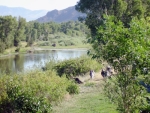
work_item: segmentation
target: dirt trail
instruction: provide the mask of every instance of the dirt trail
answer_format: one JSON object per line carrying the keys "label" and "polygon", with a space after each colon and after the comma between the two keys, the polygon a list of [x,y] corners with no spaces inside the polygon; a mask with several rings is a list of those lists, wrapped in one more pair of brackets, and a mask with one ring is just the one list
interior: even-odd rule
{"label": "dirt trail", "polygon": [[[76,108],[77,109],[82,109],[79,107],[84,106],[84,105],[79,104],[78,106],[79,101],[85,101],[83,100],[87,98],[88,100],[89,96],[92,100],[94,97],[92,99],[92,96],[97,95],[99,95],[101,92],[103,85],[102,87],[103,77],[101,75],[100,70],[99,72],[95,72],[95,75],[93,79],[91,79],[89,73],[87,73],[87,74],[83,76],[79,76],[78,78],[83,82],[83,84],[79,84],[80,91],[78,95],[72,95],[66,94],[65,97],[64,101],[61,102],[58,106],[54,106],[53,109],[54,110],[53,113],[71,113],[71,112],[68,112],[68,109],[72,109],[71,110]],[[87,87],[88,83],[90,85],[90,84],[93,85],[91,83],[95,83],[93,84],[95,86],[93,87],[91,86],[92,87]],[[76,113],[77,112],[73,112],[72,113]]]}
{"label": "dirt trail", "polygon": [[101,75],[101,71],[97,72],[95,72],[94,77],[95,78],[91,79],[89,73],[88,73],[84,76],[79,76],[78,78],[84,83],[88,81],[97,82],[103,79],[103,77]]}

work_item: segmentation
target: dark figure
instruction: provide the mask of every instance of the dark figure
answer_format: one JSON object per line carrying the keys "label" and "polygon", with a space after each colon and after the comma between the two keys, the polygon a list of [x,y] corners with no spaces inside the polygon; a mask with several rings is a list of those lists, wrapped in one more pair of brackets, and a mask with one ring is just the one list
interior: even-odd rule
{"label": "dark figure", "polygon": [[107,72],[102,69],[101,73],[102,77],[106,77],[107,73]]}
{"label": "dark figure", "polygon": [[78,78],[74,78],[75,82],[79,84],[80,84],[84,83]]}
{"label": "dark figure", "polygon": [[139,113],[150,113],[150,111],[148,110],[143,110]]}
{"label": "dark figure", "polygon": [[48,70],[45,68],[47,67],[45,67],[40,68],[44,71]]}
{"label": "dark figure", "polygon": [[146,84],[144,81],[140,81],[139,84],[145,87],[148,93],[150,93],[150,84]]}

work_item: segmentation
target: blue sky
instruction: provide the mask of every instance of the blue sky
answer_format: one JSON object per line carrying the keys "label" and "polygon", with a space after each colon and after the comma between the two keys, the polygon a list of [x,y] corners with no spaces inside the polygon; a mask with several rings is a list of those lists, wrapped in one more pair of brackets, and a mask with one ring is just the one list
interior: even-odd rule
{"label": "blue sky", "polygon": [[76,3],[80,0],[0,0],[0,5],[11,7],[21,7],[32,10],[42,10],[40,9],[44,10],[42,9],[46,10],[50,10],[49,11],[54,9],[58,9],[59,10],[64,9],[68,7],[76,5]]}

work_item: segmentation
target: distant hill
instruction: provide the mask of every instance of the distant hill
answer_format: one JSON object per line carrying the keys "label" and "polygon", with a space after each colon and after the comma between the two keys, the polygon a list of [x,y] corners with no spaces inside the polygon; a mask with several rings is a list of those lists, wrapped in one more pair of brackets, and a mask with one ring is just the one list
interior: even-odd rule
{"label": "distant hill", "polygon": [[0,6],[0,16],[2,16],[11,15],[16,17],[20,16],[26,19],[26,21],[29,21],[34,20],[40,17],[45,15],[48,11],[46,10],[34,10],[34,11],[19,7],[12,7]]}
{"label": "distant hill", "polygon": [[73,7],[69,7],[65,9],[61,10],[55,10],[57,9],[48,12],[45,16],[39,18],[35,21],[42,22],[47,22],[51,21],[58,22],[66,22],[71,20],[74,21],[78,20],[78,17],[81,16],[85,16],[85,14],[77,12],[75,9],[75,6],[71,6]]}

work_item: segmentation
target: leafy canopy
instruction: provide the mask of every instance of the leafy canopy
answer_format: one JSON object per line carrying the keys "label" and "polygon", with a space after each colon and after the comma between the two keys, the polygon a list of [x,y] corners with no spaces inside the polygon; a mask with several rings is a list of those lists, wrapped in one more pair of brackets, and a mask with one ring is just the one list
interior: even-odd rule
{"label": "leafy canopy", "polygon": [[139,19],[144,17],[145,18],[149,16],[150,14],[150,0],[80,0],[77,4],[76,6],[76,10],[83,13],[87,14],[86,19],[85,17],[85,22],[87,26],[91,29],[93,35],[94,34],[96,33],[96,27],[97,27],[102,24],[104,19],[103,15],[114,15],[116,20],[116,21],[121,20],[124,24],[124,25],[128,27],[128,23],[132,20],[132,17],[137,17]]}
{"label": "leafy canopy", "polygon": [[117,73],[114,79],[112,80],[108,80],[106,86],[106,88],[107,96],[112,99],[112,101],[117,103],[119,110],[123,113],[129,113],[138,111],[143,108],[140,107],[145,105],[147,104],[143,104],[143,102],[145,95],[143,87],[138,83],[141,81],[147,81],[143,78],[149,74],[144,71],[144,69],[150,69],[150,48],[150,27],[144,19],[139,20],[136,18],[132,19],[130,23],[130,27],[128,28],[124,27],[123,23],[121,21],[115,22],[115,18],[110,16],[106,16],[104,24],[99,27],[98,27],[96,35],[92,41],[93,48],[94,50],[93,57],[97,58],[101,58],[103,61],[107,61],[108,63],[114,67],[114,69]]}

